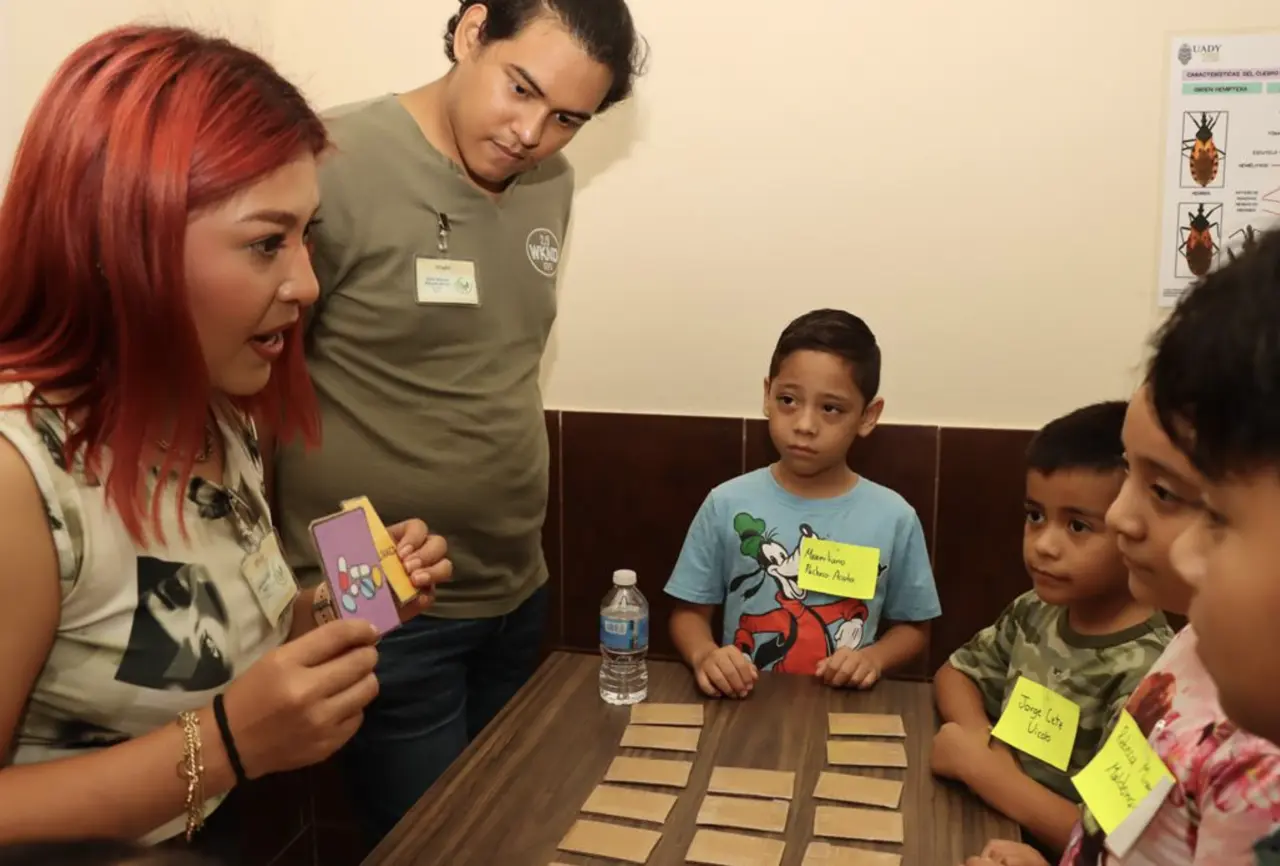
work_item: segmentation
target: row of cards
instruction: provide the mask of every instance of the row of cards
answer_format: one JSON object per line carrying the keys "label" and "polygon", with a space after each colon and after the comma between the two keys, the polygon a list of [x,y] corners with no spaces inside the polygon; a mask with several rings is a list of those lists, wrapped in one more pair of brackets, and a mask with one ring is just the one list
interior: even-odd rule
{"label": "row of cards", "polygon": [[[694,823],[699,827],[685,856],[685,862],[718,866],[779,866],[785,850],[785,842],[706,828],[715,827],[780,834],[785,831],[796,784],[795,772],[714,766]],[[814,835],[823,838],[895,843],[903,842],[902,814],[882,810],[897,808],[904,784],[900,781],[822,772],[813,793],[815,799],[878,806],[877,810],[824,805],[815,807]],[[694,766],[690,761],[618,756],[611,764],[604,779],[583,804],[582,813],[664,825],[677,800],[677,795],[624,787],[634,785],[684,789]],[[650,704],[635,707],[620,746],[686,752],[697,750],[703,719],[703,705]],[[563,851],[645,864],[661,838],[661,832],[580,818],[558,846]],[[900,855],[842,847],[815,840],[807,847],[804,866],[899,866]],[[862,714],[830,714],[829,723],[832,735],[851,734],[897,738],[906,736],[900,717]],[[850,746],[882,746],[882,751],[855,756],[851,764],[866,766],[907,766],[902,743],[829,742],[828,755]]]}
{"label": "row of cards", "polygon": [[[903,785],[902,781],[850,775],[844,773],[822,772],[814,792],[815,799],[896,809],[900,802]],[[789,800],[793,798],[795,778],[792,772],[715,767],[707,789],[711,793],[766,797]],[[605,776],[605,782],[683,789],[687,786],[693,763],[687,761],[618,756],[612,762]]]}
{"label": "row of cards", "polygon": [[[610,783],[645,784],[682,788],[686,787],[693,766],[692,762],[618,757],[606,773],[605,781],[595,789],[581,808],[582,813],[622,818],[663,825],[677,801],[677,795],[633,789]],[[642,703],[631,708],[631,717],[619,744],[623,748],[696,753],[704,721],[704,707],[700,704],[670,704]],[[660,831],[622,826],[588,819],[578,819],[558,846],[559,850],[645,864],[662,836]],[[696,839],[686,856],[686,862],[715,864],[723,861],[699,859]]]}
{"label": "row of cards", "polygon": [[[868,803],[880,809],[833,808],[818,806],[815,811],[814,836],[902,844],[905,839],[904,815],[898,810],[903,785],[902,781],[870,778],[823,772],[815,789],[814,798],[821,799],[830,792],[851,792],[865,800],[879,797],[877,802]],[[906,769],[907,757],[904,743],[906,732],[900,715],[830,713],[828,724],[827,758],[830,765]],[[847,861],[854,866],[877,866],[901,863],[901,855],[859,851],[861,858]],[[822,866],[841,861],[815,860],[811,866]],[[834,739],[840,737],[864,737],[875,739],[856,740]]]}

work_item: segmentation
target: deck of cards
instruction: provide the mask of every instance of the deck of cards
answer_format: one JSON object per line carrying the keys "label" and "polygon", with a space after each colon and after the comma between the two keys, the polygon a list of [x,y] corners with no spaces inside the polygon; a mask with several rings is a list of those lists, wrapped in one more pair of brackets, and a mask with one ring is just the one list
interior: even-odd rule
{"label": "deck of cards", "polygon": [[400,626],[398,607],[417,596],[418,590],[411,584],[388,531],[366,496],[342,502],[343,510],[312,522],[310,530],[320,563],[331,592],[335,610],[340,617],[365,619],[384,634]]}

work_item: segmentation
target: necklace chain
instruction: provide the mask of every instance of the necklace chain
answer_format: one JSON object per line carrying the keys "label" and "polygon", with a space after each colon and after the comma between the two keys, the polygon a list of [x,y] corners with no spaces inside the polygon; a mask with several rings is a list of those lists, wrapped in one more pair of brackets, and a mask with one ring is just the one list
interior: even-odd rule
{"label": "necklace chain", "polygon": [[[195,463],[203,463],[208,461],[212,456],[214,448],[214,435],[213,426],[207,419],[203,431],[203,436],[201,448],[195,458]],[[171,443],[164,439],[159,439],[157,444],[161,451],[165,452],[169,451],[171,447]]]}

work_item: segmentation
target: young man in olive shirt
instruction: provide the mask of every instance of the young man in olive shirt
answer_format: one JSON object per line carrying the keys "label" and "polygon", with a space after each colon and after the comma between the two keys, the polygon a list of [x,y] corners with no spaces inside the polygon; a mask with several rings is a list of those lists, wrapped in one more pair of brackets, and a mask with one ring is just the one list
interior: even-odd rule
{"label": "young man in olive shirt", "polygon": [[353,800],[374,840],[384,836],[528,678],[537,662],[547,606],[541,532],[547,506],[549,453],[539,382],[541,359],[556,314],[556,279],[570,214],[574,173],[560,151],[590,118],[630,95],[638,43],[625,0],[464,0],[444,39],[453,67],[444,77],[415,91],[335,109],[328,119],[336,150],[321,167],[322,205],[313,250],[322,295],[309,327],[310,367],[322,405],[324,444],[317,453],[291,447],[278,455],[275,484],[286,548],[301,581],[319,581],[307,525],[353,496],[367,495],[387,523],[420,513],[449,544],[455,578],[439,588],[432,611],[383,638],[377,672],[381,691],[346,754]]}

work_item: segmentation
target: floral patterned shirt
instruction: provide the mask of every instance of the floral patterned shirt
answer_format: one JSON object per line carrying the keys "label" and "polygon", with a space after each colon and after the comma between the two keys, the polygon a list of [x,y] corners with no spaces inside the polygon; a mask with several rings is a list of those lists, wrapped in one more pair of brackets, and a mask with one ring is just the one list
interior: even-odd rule
{"label": "floral patterned shirt", "polygon": [[[290,625],[289,613],[271,623],[242,572],[247,556],[274,537],[263,485],[263,469],[252,422],[232,410],[218,412],[218,426],[225,445],[224,485],[192,477],[180,502],[171,486],[159,498],[164,539],[137,545],[80,460],[68,465],[63,452],[68,430],[61,412],[39,404],[30,414],[21,407],[32,390],[26,384],[0,384],[0,434],[16,447],[31,470],[43,498],[57,556],[62,601],[60,620],[49,656],[35,683],[8,762],[28,765],[100,749],[173,723],[180,712],[204,707],[240,672],[286,639]],[[184,828],[184,816],[178,815],[143,839],[155,843],[176,834]],[[179,506],[183,511],[186,539],[178,527]],[[151,490],[158,481],[158,473],[148,481]],[[218,799],[205,804],[210,813]]]}
{"label": "floral patterned shirt", "polygon": [[1280,747],[1243,731],[1227,719],[1219,703],[1216,689],[1196,654],[1196,635],[1189,626],[1178,634],[1130,698],[1126,707],[1176,780],[1174,786],[1148,826],[1122,860],[1104,849],[1105,836],[1086,808],[1061,861],[1061,866],[1250,866],[1255,863],[1254,845],[1280,822]]}

